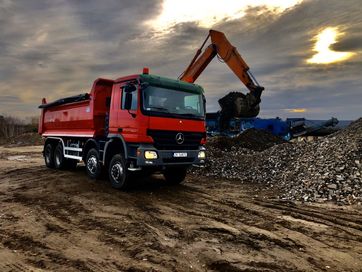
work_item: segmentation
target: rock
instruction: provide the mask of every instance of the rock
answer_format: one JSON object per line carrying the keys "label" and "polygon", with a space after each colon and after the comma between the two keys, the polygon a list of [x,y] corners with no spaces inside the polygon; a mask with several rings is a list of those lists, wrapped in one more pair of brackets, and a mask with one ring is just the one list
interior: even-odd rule
{"label": "rock", "polygon": [[345,178],[341,175],[336,175],[336,180],[339,181],[343,181],[344,179]]}
{"label": "rock", "polygon": [[334,189],[333,190],[337,189],[337,185],[335,184],[329,184],[326,186],[330,189]]}

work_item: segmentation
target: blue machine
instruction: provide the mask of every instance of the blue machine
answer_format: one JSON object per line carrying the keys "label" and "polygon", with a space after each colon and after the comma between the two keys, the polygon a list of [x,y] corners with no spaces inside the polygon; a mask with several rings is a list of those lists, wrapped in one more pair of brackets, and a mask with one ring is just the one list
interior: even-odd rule
{"label": "blue machine", "polygon": [[[335,126],[339,123],[335,117],[328,120],[309,120],[302,118],[289,118],[285,120],[278,117],[275,118],[270,118],[266,119],[260,118],[232,118],[229,122],[229,130],[222,133],[228,136],[234,136],[248,129],[253,128],[267,131],[286,140],[289,140],[295,137],[306,135],[327,135],[341,128]],[[206,116],[206,127],[208,136],[213,136],[220,135],[219,122],[219,113],[208,113]]]}

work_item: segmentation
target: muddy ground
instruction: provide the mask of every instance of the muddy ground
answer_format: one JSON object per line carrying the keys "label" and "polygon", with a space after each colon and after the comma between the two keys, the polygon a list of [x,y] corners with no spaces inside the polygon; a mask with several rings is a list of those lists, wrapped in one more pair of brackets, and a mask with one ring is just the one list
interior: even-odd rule
{"label": "muddy ground", "polygon": [[272,192],[265,192],[259,187],[222,180],[188,178],[184,185],[168,186],[161,177],[156,176],[151,180],[138,180],[128,192],[115,191],[104,181],[93,181],[88,179],[82,166],[72,172],[46,169],[40,155],[41,147],[28,147],[8,148],[0,147],[0,271],[362,271],[362,209],[358,207],[312,204],[299,204],[274,200]]}

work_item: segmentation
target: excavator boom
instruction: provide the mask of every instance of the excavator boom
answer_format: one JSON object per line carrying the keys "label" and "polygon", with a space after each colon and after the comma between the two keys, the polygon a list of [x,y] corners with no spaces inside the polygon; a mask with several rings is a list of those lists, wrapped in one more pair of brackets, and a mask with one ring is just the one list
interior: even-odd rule
{"label": "excavator boom", "polygon": [[[244,71],[248,71],[249,67],[248,66],[239,54],[236,49],[227,39],[224,33],[214,30],[210,30],[208,35],[201,47],[197,52],[195,56],[188,67],[183,74],[180,79],[191,83],[195,82],[199,76],[215,56],[218,54],[222,60],[226,63],[246,86],[249,82],[248,78],[243,75]],[[209,38],[211,38],[211,43],[204,52],[201,57],[199,57],[202,52],[204,46]]]}
{"label": "excavator boom", "polygon": [[[243,83],[249,89],[249,94],[246,95],[238,108],[243,108],[233,115],[247,117],[255,117],[259,112],[259,106],[261,94],[265,87],[260,86],[251,73],[249,67],[238,52],[236,48],[229,42],[224,33],[214,30],[210,30],[209,34],[185,71],[181,75],[178,79],[191,83],[195,82],[199,76],[216,55],[222,61],[226,63],[233,72]],[[210,37],[211,39],[211,43],[203,52],[203,48]],[[223,104],[219,102],[222,108]]]}
{"label": "excavator boom", "polygon": [[217,52],[215,49],[213,44],[209,45],[207,48],[201,56],[201,57],[197,58],[200,54],[196,54],[194,58],[193,62],[191,62],[189,66],[184,73],[179,79],[190,83],[194,83],[199,76],[217,54]]}

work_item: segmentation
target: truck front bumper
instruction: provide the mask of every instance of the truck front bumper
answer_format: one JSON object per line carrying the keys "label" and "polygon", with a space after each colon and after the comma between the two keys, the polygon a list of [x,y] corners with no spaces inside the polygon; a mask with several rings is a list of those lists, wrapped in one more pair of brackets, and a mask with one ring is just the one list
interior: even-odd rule
{"label": "truck front bumper", "polygon": [[[205,149],[202,145],[196,150],[160,150],[156,149],[153,145],[140,145],[137,149],[137,166],[143,167],[144,166],[170,166],[175,165],[173,166],[182,165],[196,165],[200,166],[205,164],[205,157],[201,158],[199,156],[200,152],[203,152],[205,155]],[[145,155],[145,151],[152,151],[157,153],[157,158],[151,159],[147,159]]]}

